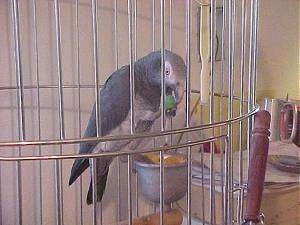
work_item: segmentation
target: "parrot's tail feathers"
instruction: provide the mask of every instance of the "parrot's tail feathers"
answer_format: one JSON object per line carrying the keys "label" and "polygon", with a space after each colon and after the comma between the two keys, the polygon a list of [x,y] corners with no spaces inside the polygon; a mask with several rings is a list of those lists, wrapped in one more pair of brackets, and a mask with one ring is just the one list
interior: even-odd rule
{"label": "parrot's tail feathers", "polygon": [[80,158],[82,159],[77,159],[75,160],[71,170],[71,174],[69,180],[69,185],[73,184],[76,179],[89,167],[89,160],[86,158]]}
{"label": "parrot's tail feathers", "polygon": [[[108,174],[109,170],[107,170],[103,175],[99,176],[97,176],[97,201],[101,201],[103,196],[107,181]],[[91,179],[86,201],[88,205],[92,204],[93,202],[93,190],[92,179]]]}

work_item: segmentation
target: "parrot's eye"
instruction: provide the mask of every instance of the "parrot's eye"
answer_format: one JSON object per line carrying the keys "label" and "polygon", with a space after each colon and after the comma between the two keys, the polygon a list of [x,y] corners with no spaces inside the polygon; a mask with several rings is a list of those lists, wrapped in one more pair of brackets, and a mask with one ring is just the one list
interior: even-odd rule
{"label": "parrot's eye", "polygon": [[170,70],[171,69],[167,68],[165,70],[165,75],[168,76],[170,75]]}

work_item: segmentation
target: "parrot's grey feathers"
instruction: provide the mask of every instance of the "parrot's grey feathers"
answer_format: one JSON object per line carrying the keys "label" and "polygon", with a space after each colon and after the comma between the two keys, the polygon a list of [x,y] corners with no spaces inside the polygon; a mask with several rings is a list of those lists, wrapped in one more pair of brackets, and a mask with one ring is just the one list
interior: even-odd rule
{"label": "parrot's grey feathers", "polygon": [[[120,69],[112,74],[107,80],[104,86],[100,91],[100,118],[101,136],[105,136],[124,121],[128,114],[130,106],[129,101],[129,67],[125,66]],[[69,181],[69,186],[89,167],[88,159],[76,159],[73,165]],[[83,137],[93,137],[97,136],[96,123],[96,104],[94,104],[88,124]],[[93,150],[98,143],[90,142],[80,143],[80,147],[79,154],[85,154],[92,153]]]}
{"label": "parrot's grey feathers", "polygon": [[100,97],[101,133],[100,135],[103,136],[107,135],[112,130],[121,124],[126,118],[130,109],[130,99],[129,76],[129,66],[124,66],[112,74],[106,82],[104,86],[100,91]]}
{"label": "parrot's grey feathers", "polygon": [[83,159],[76,159],[74,162],[71,170],[71,174],[69,180],[69,185],[73,184],[76,179],[89,167],[89,160],[85,158],[81,158]]}
{"label": "parrot's grey feathers", "polygon": [[[135,99],[134,104],[135,120],[135,133],[148,132],[151,128],[154,121],[160,116],[159,112],[161,93],[161,52],[157,51],[149,54],[134,63],[134,79]],[[116,71],[109,76],[99,94],[100,104],[99,108],[100,114],[100,127],[99,136],[128,134],[130,130],[130,66],[126,65]],[[165,50],[165,67],[168,71],[165,76],[166,93],[174,95],[177,104],[181,101],[184,91],[184,85],[186,74],[186,67],[184,62],[181,57],[169,51]],[[122,140],[104,143],[92,142],[81,143],[80,146],[79,154],[88,154],[94,151],[119,151],[131,142],[130,140]],[[110,164],[113,158],[102,157],[97,159],[96,167],[97,169],[97,200],[101,201],[106,184]],[[70,186],[89,166],[89,159],[76,159],[73,165],[69,181]],[[94,105],[83,137],[93,137],[97,136],[96,125],[96,103]],[[92,187],[90,186],[87,198],[87,204],[92,203]],[[130,143],[130,148],[139,146],[140,140]]]}
{"label": "parrot's grey feathers", "polygon": [[[109,170],[106,170],[108,171],[104,174],[99,176],[97,176],[97,201],[101,201],[103,196],[107,181],[108,174]],[[93,189],[92,180],[91,178],[86,200],[86,201],[88,205],[89,205],[93,203]]]}
{"label": "parrot's grey feathers", "polygon": [[[109,166],[113,158],[111,157],[103,157],[101,158],[97,158],[96,161],[96,166],[97,180],[96,184],[97,188],[97,201],[101,201],[103,196],[104,191],[106,186],[108,174],[109,172]],[[92,204],[93,202],[93,191],[92,178],[91,178],[88,192],[86,201],[88,205]]]}

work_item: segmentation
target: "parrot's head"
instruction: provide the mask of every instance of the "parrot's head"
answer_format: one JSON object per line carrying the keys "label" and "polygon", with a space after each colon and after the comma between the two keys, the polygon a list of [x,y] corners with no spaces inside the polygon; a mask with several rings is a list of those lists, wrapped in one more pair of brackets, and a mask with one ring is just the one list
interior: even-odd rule
{"label": "parrot's head", "polygon": [[[164,69],[165,83],[166,96],[165,100],[166,116],[175,116],[176,114],[177,106],[181,101],[183,98],[184,94],[184,90],[187,72],[186,65],[183,59],[178,55],[169,51],[166,51],[165,56],[165,65]],[[174,104],[171,103],[174,101]]]}
{"label": "parrot's head", "polygon": [[[178,55],[170,51],[165,50],[165,64],[164,69],[165,85],[166,95],[165,102],[166,116],[170,117],[176,115],[177,105],[183,100],[185,83],[187,71],[186,65],[183,59]],[[160,104],[161,82],[161,51],[156,51],[151,53],[144,57],[144,64],[147,64],[146,74],[147,84],[154,91],[156,96],[152,99],[157,99],[158,105]]]}

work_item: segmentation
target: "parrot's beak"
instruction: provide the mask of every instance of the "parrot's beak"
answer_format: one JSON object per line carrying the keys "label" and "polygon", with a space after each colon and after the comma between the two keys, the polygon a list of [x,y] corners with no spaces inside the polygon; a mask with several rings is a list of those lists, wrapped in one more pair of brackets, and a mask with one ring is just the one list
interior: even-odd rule
{"label": "parrot's beak", "polygon": [[179,83],[176,87],[176,88],[173,89],[172,94],[172,95],[175,100],[175,106],[173,108],[166,110],[166,116],[169,117],[175,117],[176,115],[177,109],[177,105],[182,101],[184,94],[184,86],[180,84]]}
{"label": "parrot's beak", "polygon": [[176,106],[170,109],[168,109],[167,108],[166,113],[165,115],[168,117],[175,117],[176,116],[177,108]]}

